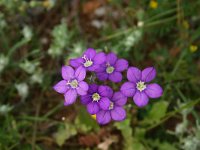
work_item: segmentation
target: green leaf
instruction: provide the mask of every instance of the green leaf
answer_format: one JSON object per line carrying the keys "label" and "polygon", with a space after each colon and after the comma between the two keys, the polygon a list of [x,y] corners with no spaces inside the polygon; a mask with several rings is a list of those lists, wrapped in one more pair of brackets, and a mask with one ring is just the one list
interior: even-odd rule
{"label": "green leaf", "polygon": [[87,132],[91,130],[95,130],[97,131],[99,130],[99,126],[95,119],[92,118],[87,112],[85,108],[81,107],[79,109],[78,115],[75,121],[75,123],[77,127],[77,129],[84,131],[82,132]]}
{"label": "green leaf", "polygon": [[177,150],[177,148],[175,148],[172,144],[165,142],[164,143],[160,143],[159,146],[159,148],[157,149],[162,150]]}
{"label": "green leaf", "polygon": [[147,116],[142,123],[147,124],[152,124],[160,121],[160,119],[164,117],[167,111],[167,110],[169,103],[165,101],[161,101],[156,103],[155,103],[152,108],[149,112]]}
{"label": "green leaf", "polygon": [[154,140],[147,140],[147,141],[153,148],[153,149],[157,148],[155,149],[164,150],[177,150],[177,148],[171,143],[165,142],[167,141],[163,142],[162,142],[158,139]]}
{"label": "green leaf", "polygon": [[149,113],[148,117],[155,121],[159,121],[161,118],[165,116],[167,109],[169,104],[168,103],[164,101],[160,101],[160,102],[155,103],[152,108],[150,112]]}
{"label": "green leaf", "polygon": [[75,126],[74,125],[67,122],[65,122],[64,127],[62,124],[59,128],[58,131],[55,135],[54,138],[55,136],[56,143],[60,146],[62,146],[66,140],[73,136],[77,134],[77,131]]}
{"label": "green leaf", "polygon": [[133,137],[132,133],[132,129],[130,125],[130,118],[128,118],[122,122],[118,122],[114,124],[117,128],[118,129],[120,130],[124,139],[124,150],[145,150],[145,149],[142,143],[135,137]]}

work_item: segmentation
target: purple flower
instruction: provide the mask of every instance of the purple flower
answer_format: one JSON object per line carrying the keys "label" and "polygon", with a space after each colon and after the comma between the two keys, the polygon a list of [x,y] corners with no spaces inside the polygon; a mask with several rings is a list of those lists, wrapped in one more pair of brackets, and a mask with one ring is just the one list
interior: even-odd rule
{"label": "purple flower", "polygon": [[143,70],[142,71],[135,67],[130,67],[127,72],[127,77],[129,81],[130,82],[125,82],[121,87],[121,91],[125,96],[129,97],[133,97],[133,100],[136,105],[140,107],[142,107],[148,104],[149,98],[158,98],[162,95],[163,91],[161,87],[157,84],[156,83],[146,84],[149,82],[154,79],[156,75],[156,71],[154,67],[149,67]]}
{"label": "purple flower", "polygon": [[115,54],[111,52],[112,53],[107,54],[106,59],[106,61],[96,70],[96,74],[99,79],[100,80],[104,81],[108,79],[112,81],[113,82],[120,82],[122,80],[122,76],[121,72],[128,68],[128,62],[124,59],[118,59],[116,55],[117,54]]}
{"label": "purple flower", "polygon": [[77,95],[86,95],[87,93],[88,88],[88,84],[87,83],[83,81],[85,79],[86,73],[85,69],[81,67],[77,68],[74,72],[74,69],[72,67],[68,66],[63,66],[61,71],[62,77],[65,80],[62,80],[59,82],[53,87],[55,91],[57,91],[59,93],[64,94],[65,100],[64,106],[65,105],[69,105],[75,102]]}
{"label": "purple flower", "polygon": [[91,84],[90,86],[89,84],[88,94],[84,96],[81,96],[81,100],[82,104],[87,105],[87,111],[92,115],[97,113],[101,109],[105,110],[109,109],[110,103],[110,98],[112,97],[113,91],[109,86],[99,85],[101,86],[99,86],[95,84]]}
{"label": "purple flower", "polygon": [[70,65],[76,68],[80,66],[83,66],[86,70],[91,71],[92,71],[96,70],[99,66],[101,64],[105,61],[105,53],[101,52],[97,53],[96,52],[93,48],[89,48],[84,52],[83,56],[75,59],[71,59],[70,61]]}
{"label": "purple flower", "polygon": [[125,119],[126,117],[126,112],[123,107],[126,103],[127,101],[127,97],[126,97],[120,92],[115,92],[113,95],[112,99],[111,97],[110,105],[108,110],[101,110],[96,114],[96,118],[99,124],[106,124],[110,122],[111,120],[111,119],[115,121],[121,121]]}

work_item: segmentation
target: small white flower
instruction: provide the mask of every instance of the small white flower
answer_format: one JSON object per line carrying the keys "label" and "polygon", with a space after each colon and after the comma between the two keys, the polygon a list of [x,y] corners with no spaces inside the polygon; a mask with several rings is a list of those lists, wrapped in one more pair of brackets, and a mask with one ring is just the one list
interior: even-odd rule
{"label": "small white flower", "polygon": [[199,150],[200,146],[200,141],[197,137],[193,136],[195,137],[192,136],[187,137],[185,140],[184,138],[184,142],[183,149],[188,150]]}
{"label": "small white flower", "polygon": [[82,53],[83,49],[83,44],[81,43],[77,43],[73,45],[74,49],[73,47],[74,52],[80,55]]}
{"label": "small white flower", "polygon": [[13,109],[13,107],[8,105],[1,105],[0,108],[0,114],[4,115],[5,114],[9,112]]}
{"label": "small white flower", "polygon": [[125,46],[128,47],[134,46],[141,38],[142,36],[142,31],[140,30],[136,30],[132,32],[125,40]]}
{"label": "small white flower", "polygon": [[21,68],[26,72],[31,74],[34,73],[34,72],[39,65],[41,63],[37,62],[31,62],[27,60],[25,60],[25,61],[19,64],[20,68]]}
{"label": "small white flower", "polygon": [[68,32],[67,26],[65,20],[63,20],[62,23],[54,27],[54,28],[51,34],[52,34],[53,38],[52,44],[51,45],[49,49],[48,50],[48,54],[52,56],[53,57],[59,56],[62,55],[63,51],[63,50],[69,42],[70,34]]}
{"label": "small white flower", "polygon": [[28,26],[24,26],[23,30],[22,31],[24,38],[28,41],[30,41],[33,35],[31,28]]}
{"label": "small white flower", "polygon": [[32,73],[32,76],[30,77],[31,83],[37,83],[41,84],[43,80],[43,75],[41,70],[36,71],[33,75]]}
{"label": "small white flower", "polygon": [[18,83],[20,84],[15,84],[15,86],[17,90],[19,95],[21,96],[22,100],[26,100],[24,99],[28,96],[29,90],[28,92],[29,88],[27,84],[28,83]]}
{"label": "small white flower", "polygon": [[180,135],[178,134],[183,134],[187,129],[187,123],[185,122],[181,122],[183,123],[178,123],[180,124],[176,125],[175,131],[175,134]]}
{"label": "small white flower", "polygon": [[1,30],[5,28],[7,25],[7,24],[4,18],[4,14],[2,13],[0,13],[0,28]]}
{"label": "small white flower", "polygon": [[8,65],[9,60],[8,57],[4,56],[6,55],[1,54],[0,57],[0,74],[2,72],[4,68]]}
{"label": "small white flower", "polygon": [[144,24],[144,22],[143,21],[139,21],[137,24],[138,27],[142,27]]}
{"label": "small white flower", "polygon": [[99,29],[105,26],[105,22],[104,21],[96,20],[92,20],[91,25],[96,28]]}
{"label": "small white flower", "polygon": [[106,7],[100,7],[96,9],[94,13],[95,13],[95,15],[100,17],[105,15],[106,13]]}

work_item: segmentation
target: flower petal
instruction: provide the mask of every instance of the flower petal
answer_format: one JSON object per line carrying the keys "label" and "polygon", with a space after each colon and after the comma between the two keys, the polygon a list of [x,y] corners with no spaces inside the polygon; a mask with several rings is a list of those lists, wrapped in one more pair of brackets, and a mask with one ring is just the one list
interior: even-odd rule
{"label": "flower petal", "polygon": [[128,67],[128,61],[124,59],[120,59],[116,61],[115,67],[116,71],[120,71],[119,72],[126,70]]}
{"label": "flower petal", "polygon": [[68,90],[64,95],[65,99],[64,105],[66,106],[71,104],[74,103],[77,97],[77,92],[75,91],[77,90],[72,89]]}
{"label": "flower petal", "polygon": [[145,92],[141,92],[137,91],[133,98],[134,102],[138,107],[142,107],[148,104],[149,99],[147,95],[146,96]]}
{"label": "flower petal", "polygon": [[113,120],[117,121],[121,121],[125,119],[126,117],[126,111],[121,107],[117,107],[119,106],[115,107],[113,108],[115,109],[111,110],[111,116]]}
{"label": "flower petal", "polygon": [[149,67],[145,69],[142,71],[142,81],[147,82],[149,82],[154,79],[156,75],[156,71],[154,67]]}
{"label": "flower petal", "polygon": [[79,81],[79,85],[76,89],[78,94],[81,95],[86,95],[88,90],[88,84],[86,82],[82,81],[80,83]]}
{"label": "flower petal", "polygon": [[99,93],[101,97],[106,97],[111,98],[113,94],[113,90],[108,86],[101,85],[100,87],[99,85],[98,92]]}
{"label": "flower petal", "polygon": [[91,94],[96,93],[94,92],[98,92],[98,90],[99,86],[95,84],[90,84],[89,87],[88,93]]}
{"label": "flower petal", "polygon": [[106,67],[107,69],[106,63],[104,63],[100,65],[99,66],[99,67],[94,71],[98,73],[105,72],[106,72]]}
{"label": "flower petal", "polygon": [[87,110],[91,115],[95,114],[99,111],[99,107],[97,102],[92,102],[88,104],[87,105]]}
{"label": "flower petal", "polygon": [[96,64],[91,65],[93,66],[87,67],[88,72],[89,71],[94,71],[98,69],[100,65]]}
{"label": "flower petal", "polygon": [[148,84],[145,90],[145,93],[151,98],[160,98],[158,97],[162,96],[163,92],[163,89],[160,87],[161,86],[155,83],[151,84]]}
{"label": "flower petal", "polygon": [[135,85],[135,84],[130,82],[126,82],[121,86],[120,90],[122,93],[123,94],[128,97],[130,97],[134,96],[135,92],[136,92]]}
{"label": "flower petal", "polygon": [[80,65],[81,67],[84,62],[84,59],[82,58],[76,58],[74,59],[70,59],[70,65],[76,68],[78,68]]}
{"label": "flower petal", "polygon": [[127,76],[128,80],[135,83],[140,80],[141,80],[141,70],[137,69],[139,68],[133,67],[129,67],[128,71],[127,72]]}
{"label": "flower petal", "polygon": [[98,123],[103,125],[108,123],[112,120],[111,119],[110,111],[106,111],[103,110],[99,111],[96,115],[97,119],[96,117]]}
{"label": "flower petal", "polygon": [[127,97],[126,97],[120,92],[115,92],[113,95],[112,99],[111,99],[115,104],[116,105],[121,106],[125,105],[127,101]]}
{"label": "flower petal", "polygon": [[99,102],[98,102],[101,109],[106,110],[108,110],[110,105],[110,100],[106,97],[102,98],[101,98]]}
{"label": "flower petal", "polygon": [[91,102],[92,100],[91,96],[89,95],[83,95],[85,96],[81,96],[81,103],[85,105]]}
{"label": "flower petal", "polygon": [[110,79],[108,80],[112,80],[111,81],[116,83],[121,81],[122,79],[122,74],[120,72],[115,71],[111,74],[109,74],[108,78]]}
{"label": "flower petal", "polygon": [[100,73],[96,73],[98,79],[102,81],[104,81],[108,79],[108,74],[106,72],[102,72]]}
{"label": "flower petal", "polygon": [[99,54],[98,52],[94,58],[94,60],[93,60],[95,64],[101,64],[105,62],[106,56],[104,52],[99,52]]}
{"label": "flower petal", "polygon": [[106,63],[109,63],[111,66],[115,64],[117,60],[117,57],[115,53],[111,52],[112,53],[107,54],[106,59]]}
{"label": "flower petal", "polygon": [[75,77],[79,80],[77,81],[81,81],[85,79],[86,75],[86,71],[84,67],[81,66],[79,67],[75,70]]}
{"label": "flower petal", "polygon": [[66,80],[62,80],[60,81],[55,85],[54,85],[53,89],[59,93],[63,94],[68,90],[67,81]]}
{"label": "flower petal", "polygon": [[62,75],[62,78],[66,80],[69,80],[74,77],[74,69],[72,67],[68,66],[63,66],[61,71]]}
{"label": "flower petal", "polygon": [[87,58],[92,59],[95,57],[96,53],[96,52],[93,48],[89,48],[84,52],[84,56],[85,54]]}

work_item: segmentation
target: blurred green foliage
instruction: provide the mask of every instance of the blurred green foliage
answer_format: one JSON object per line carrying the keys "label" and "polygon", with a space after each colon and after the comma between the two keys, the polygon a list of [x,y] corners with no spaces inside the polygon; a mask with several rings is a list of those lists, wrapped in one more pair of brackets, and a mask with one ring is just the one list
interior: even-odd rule
{"label": "blurred green foliage", "polygon": [[[0,124],[0,150],[28,150],[32,149],[39,150],[77,149],[128,150],[200,150],[200,144],[200,75],[200,19],[200,0],[183,1],[179,0],[125,0],[112,0],[106,1],[88,0],[74,1],[58,0],[0,0]],[[106,126],[99,126],[94,119],[86,111],[85,107],[78,103],[69,107],[63,107],[63,97],[52,90],[52,86],[60,79],[60,69],[62,65],[67,64],[70,58],[78,57],[87,47],[91,47],[108,52],[112,51],[125,58],[129,61],[129,65],[143,68],[154,65],[157,70],[157,83],[161,84],[164,90],[164,95],[159,99],[150,101],[149,106],[142,108],[137,108],[130,99],[126,108],[127,112],[127,119],[122,122],[112,123]]]}

